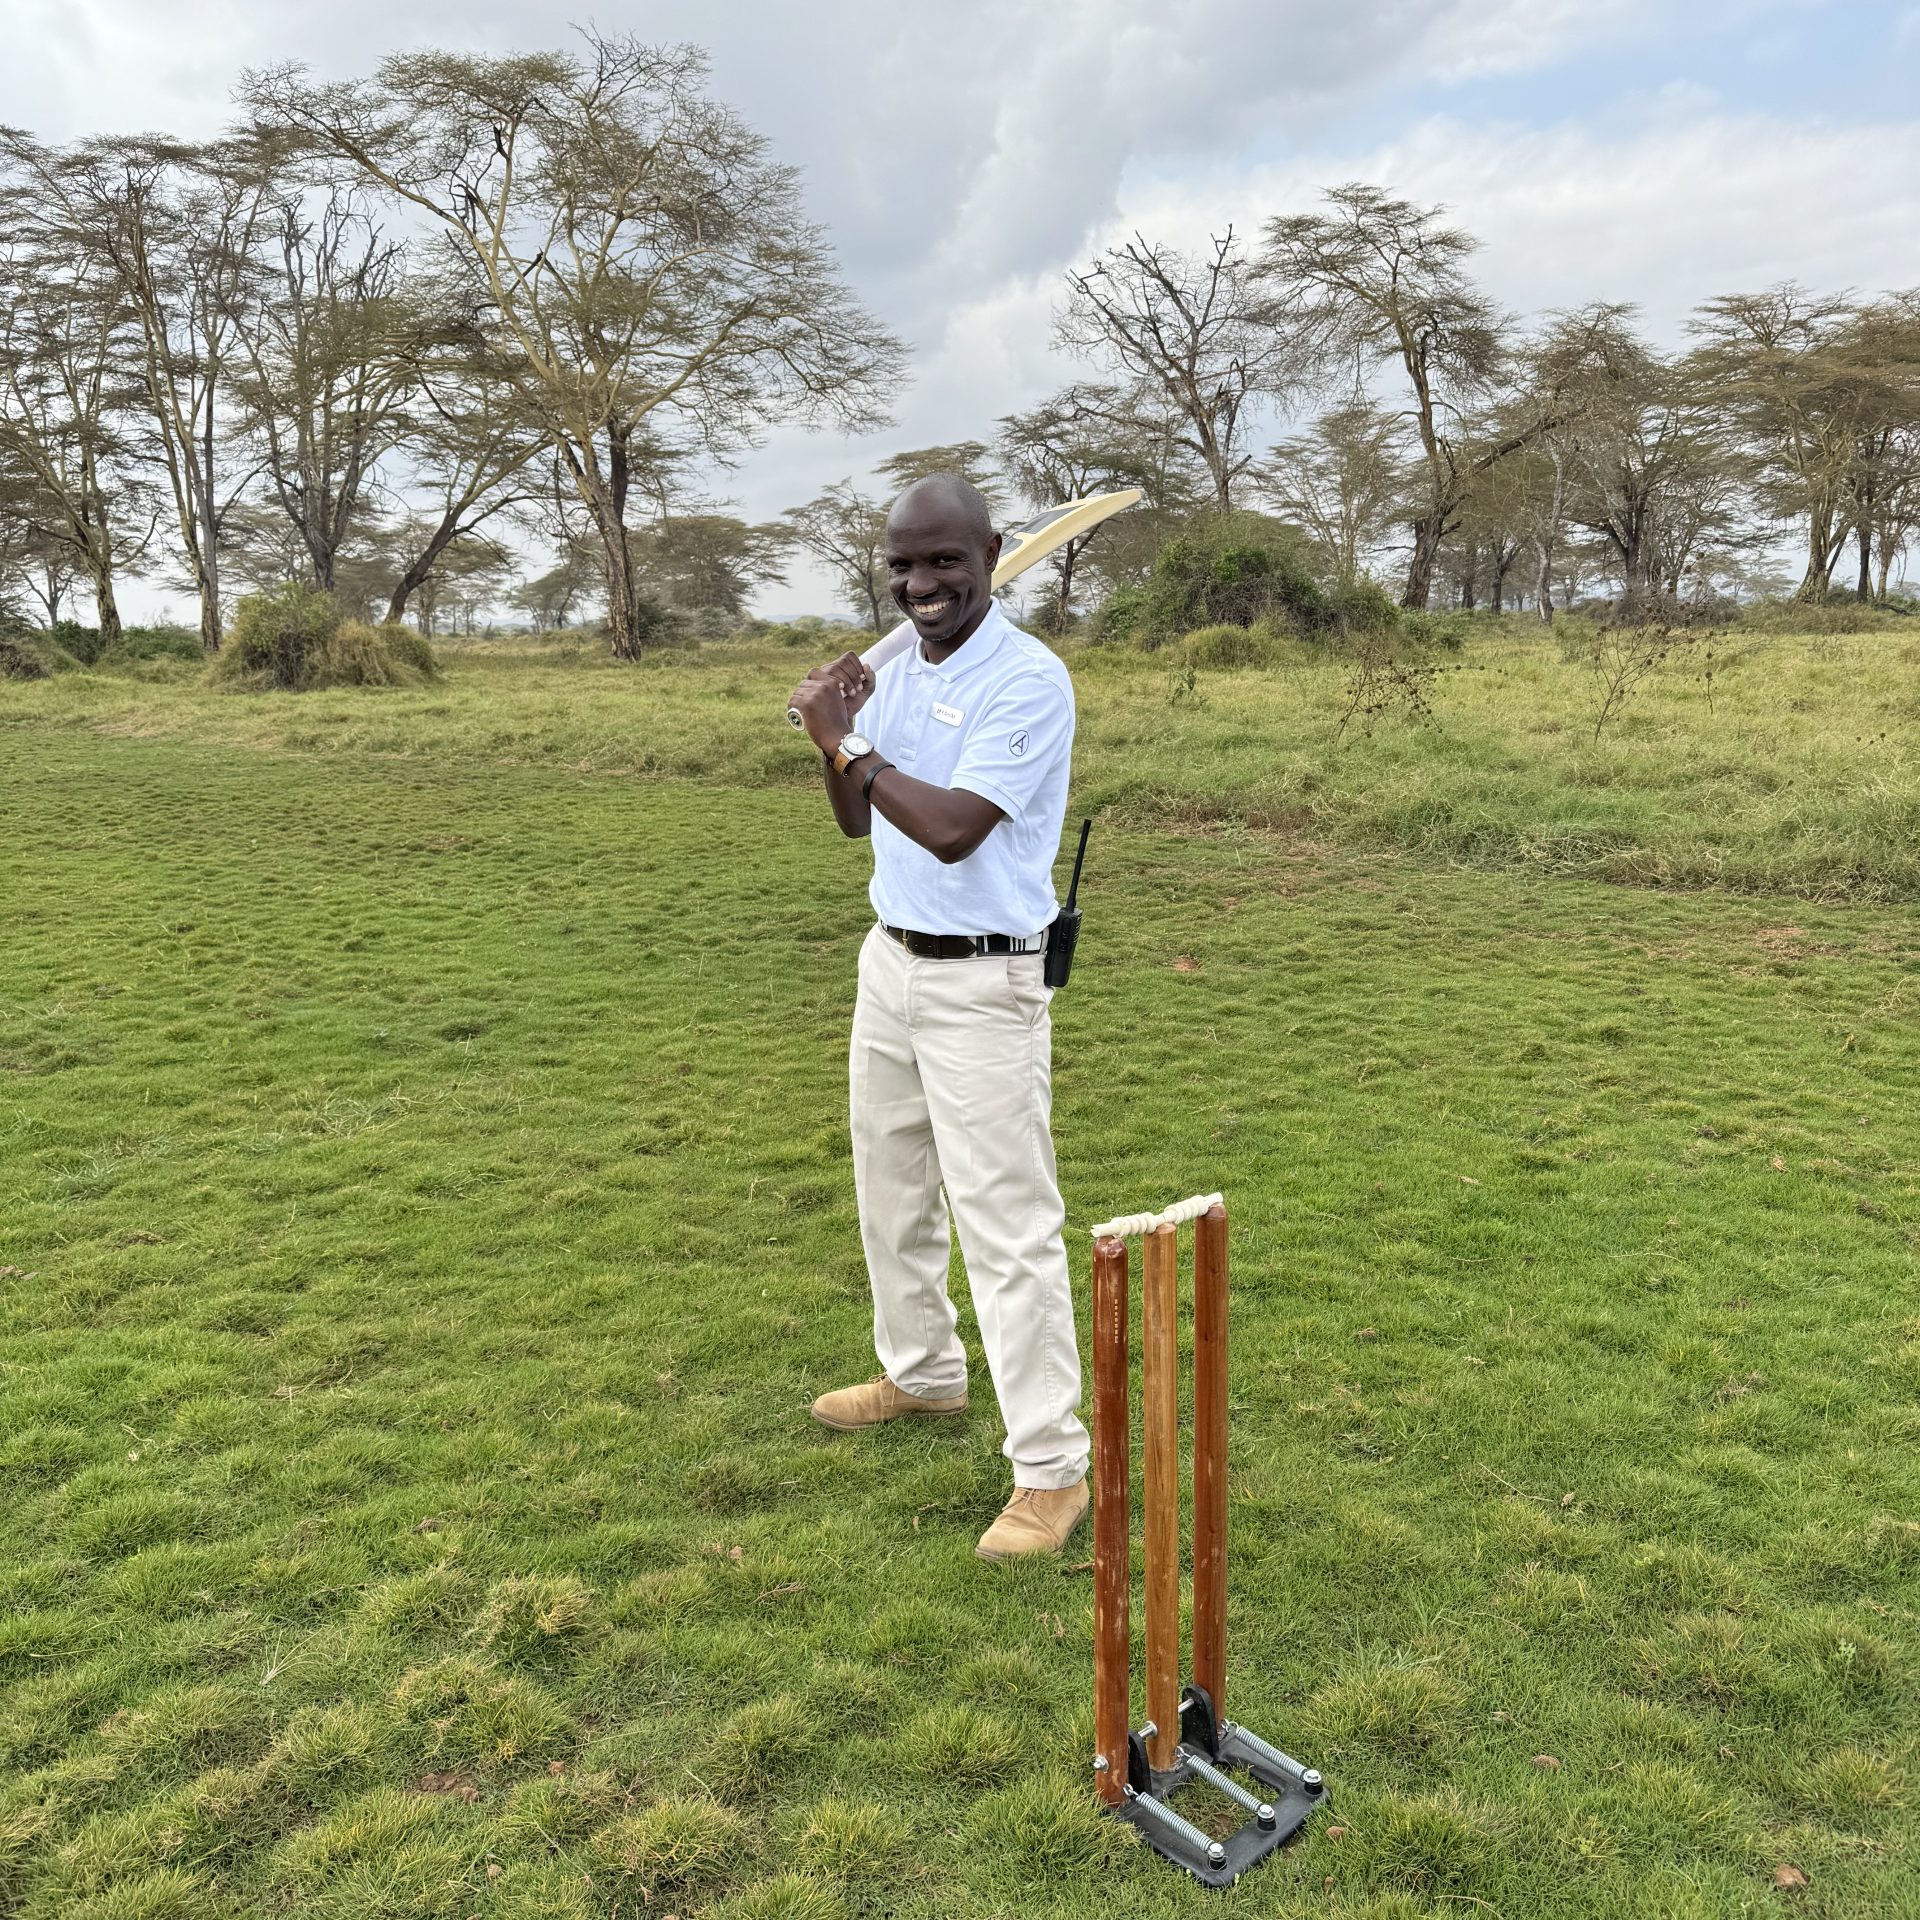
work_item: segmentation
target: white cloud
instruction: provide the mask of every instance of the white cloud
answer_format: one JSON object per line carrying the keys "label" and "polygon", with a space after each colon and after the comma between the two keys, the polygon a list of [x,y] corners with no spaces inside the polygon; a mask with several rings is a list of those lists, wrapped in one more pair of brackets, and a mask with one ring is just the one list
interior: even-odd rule
{"label": "white cloud", "polygon": [[1911,237],[1920,220],[1920,122],[1844,125],[1715,110],[1690,91],[1662,95],[1631,120],[1551,126],[1469,125],[1443,115],[1423,119],[1390,142],[1362,151],[1327,149],[1247,172],[1214,167],[1203,177],[1162,177],[1127,200],[1114,227],[1193,240],[1230,217],[1251,230],[1275,211],[1304,209],[1327,184],[1360,178],[1420,202],[1439,203],[1483,244],[1476,272],[1495,297],[1524,315],[1601,298],[1636,301],[1656,335],[1674,342],[1689,308],[1716,294],[1794,279],[1824,287],[1873,289],[1912,283],[1917,276]]}
{"label": "white cloud", "polygon": [[[994,421],[1075,374],[1048,346],[1064,270],[1130,228],[1192,244],[1230,218],[1249,229],[1344,179],[1365,179],[1417,200],[1442,202],[1485,243],[1478,270],[1495,297],[1524,314],[1600,297],[1637,301],[1661,338],[1676,339],[1687,308],[1712,293],[1793,277],[1824,286],[1877,286],[1915,279],[1910,238],[1920,214],[1920,123],[1852,124],[1741,111],[1676,73],[1664,89],[1622,103],[1581,78],[1580,57],[1658,47],[1682,0],[1185,0],[981,1],[962,13],[945,0],[819,0],[809,7],[715,6],[712,0],[650,0],[639,30],[712,47],[716,90],[806,173],[808,210],[828,226],[863,297],[915,346],[914,377],[894,430],[863,442],[781,432],[727,480],[748,514],[765,518],[888,450],[991,433]],[[574,0],[341,0],[322,10],[278,0],[16,0],[0,117],[54,137],[164,125],[193,136],[218,130],[241,68],[296,57],[332,76],[364,71],[389,48],[432,43],[498,49],[565,44]],[[1788,29],[1807,11],[1793,0],[1693,0],[1685,17]],[[1506,120],[1449,113],[1450,88],[1466,82],[1477,114],[1492,100]],[[774,605],[823,605],[826,584],[806,577]],[[1401,102],[1409,116],[1389,138],[1354,137]]]}

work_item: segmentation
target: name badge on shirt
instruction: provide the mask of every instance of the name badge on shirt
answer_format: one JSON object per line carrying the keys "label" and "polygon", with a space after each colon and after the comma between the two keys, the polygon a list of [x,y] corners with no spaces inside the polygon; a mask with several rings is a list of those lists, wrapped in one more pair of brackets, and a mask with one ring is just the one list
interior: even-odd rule
{"label": "name badge on shirt", "polygon": [[935,703],[931,710],[935,719],[952,726],[959,726],[964,720],[964,711],[942,703]]}

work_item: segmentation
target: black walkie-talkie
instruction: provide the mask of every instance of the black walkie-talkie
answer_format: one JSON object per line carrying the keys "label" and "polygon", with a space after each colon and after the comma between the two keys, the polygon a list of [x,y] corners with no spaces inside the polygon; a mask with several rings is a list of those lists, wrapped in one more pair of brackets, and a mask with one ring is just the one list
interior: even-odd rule
{"label": "black walkie-talkie", "polygon": [[1066,984],[1070,974],[1082,916],[1077,906],[1077,895],[1091,824],[1089,817],[1083,821],[1066,904],[1049,926],[1043,964],[1043,981],[1048,987],[1057,988]]}

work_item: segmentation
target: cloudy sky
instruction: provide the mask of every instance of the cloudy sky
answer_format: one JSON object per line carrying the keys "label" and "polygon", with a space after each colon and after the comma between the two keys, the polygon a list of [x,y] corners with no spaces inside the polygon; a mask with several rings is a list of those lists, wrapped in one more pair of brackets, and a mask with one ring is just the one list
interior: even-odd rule
{"label": "cloudy sky", "polygon": [[[1077,372],[1048,342],[1064,270],[1131,229],[1179,243],[1310,205],[1321,187],[1357,178],[1448,209],[1484,242],[1479,272],[1494,296],[1524,316],[1598,297],[1636,301],[1655,336],[1677,340],[1687,309],[1709,295],[1793,278],[1826,288],[1920,283],[1920,5],[1811,0],[1059,0],[1045,8],[1009,0],[814,0],[806,6],[665,0],[626,13],[529,0],[335,0],[322,8],[264,0],[5,0],[0,118],[57,139],[92,131],[216,132],[241,68],[297,58],[327,77],[363,72],[386,50],[429,45],[505,50],[564,45],[575,19],[707,47],[716,91],[805,173],[809,210],[833,235],[849,280],[915,351],[894,427],[869,442],[782,433],[719,484],[750,517],[766,517],[897,448],[989,435],[997,416],[1033,401]],[[765,610],[826,609],[824,586],[799,575]]]}

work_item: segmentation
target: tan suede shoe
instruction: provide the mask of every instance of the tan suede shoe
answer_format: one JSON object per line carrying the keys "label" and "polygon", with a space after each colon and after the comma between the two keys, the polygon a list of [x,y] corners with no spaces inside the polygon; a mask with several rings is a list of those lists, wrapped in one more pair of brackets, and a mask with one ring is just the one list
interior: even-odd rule
{"label": "tan suede shoe", "polygon": [[907,1417],[946,1417],[963,1413],[968,1405],[966,1392],[950,1397],[925,1397],[912,1395],[899,1388],[884,1373],[870,1382],[833,1391],[819,1397],[811,1407],[812,1416],[824,1426],[841,1431],[856,1430]]}
{"label": "tan suede shoe", "polygon": [[1058,1489],[1016,1489],[1010,1501],[977,1545],[976,1552],[983,1559],[997,1561],[1028,1554],[1055,1553],[1062,1548],[1088,1510],[1091,1501],[1085,1478],[1072,1486]]}

